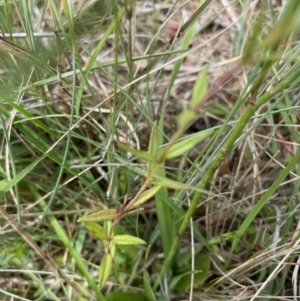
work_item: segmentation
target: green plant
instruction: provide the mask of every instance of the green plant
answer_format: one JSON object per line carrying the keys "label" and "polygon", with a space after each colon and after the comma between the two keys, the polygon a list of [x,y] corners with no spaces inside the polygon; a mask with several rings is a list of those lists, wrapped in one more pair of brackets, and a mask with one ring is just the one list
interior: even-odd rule
{"label": "green plant", "polygon": [[[2,296],[30,300],[62,299],[77,300],[114,300],[127,298],[141,300],[165,300],[185,298],[215,300],[232,297],[232,291],[236,292],[235,298],[285,295],[297,273],[294,267],[298,250],[297,197],[299,193],[299,137],[297,128],[299,104],[297,99],[299,79],[298,23],[299,1],[291,0],[281,6],[270,1],[260,2],[254,9],[251,1],[231,1],[207,18],[207,10],[218,2],[210,0],[184,5],[164,3],[152,7],[149,3],[129,1],[122,3],[102,1],[51,1],[46,5],[37,1],[3,2],[0,6],[0,27],[7,35],[0,37],[0,102],[1,161],[0,169],[1,231],[15,232],[11,239],[4,241],[5,265],[19,281],[12,291],[9,285],[1,287]],[[234,47],[235,58],[225,60],[223,43]],[[217,20],[219,14],[230,16],[231,25],[226,28]],[[49,28],[55,32],[40,39],[37,33]],[[34,264],[34,271],[21,261],[23,255]],[[210,39],[215,41],[224,35],[224,41],[206,46]],[[16,31],[26,33],[22,41],[15,38]],[[191,134],[192,127],[201,121],[200,129]],[[185,9],[191,13],[187,17],[177,16]]]}

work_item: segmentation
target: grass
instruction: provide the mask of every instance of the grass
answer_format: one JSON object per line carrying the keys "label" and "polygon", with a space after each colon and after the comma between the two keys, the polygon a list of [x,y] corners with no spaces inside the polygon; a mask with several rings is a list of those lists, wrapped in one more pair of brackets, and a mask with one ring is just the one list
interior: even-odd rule
{"label": "grass", "polygon": [[0,197],[1,248],[0,253],[0,300],[200,300],[294,300],[298,298],[299,238],[298,208],[299,188],[299,90],[299,1],[217,1],[159,2],[155,4],[146,1],[118,3],[99,1],[2,2],[0,24],[3,35],[0,39],[0,130],[1,134]]}

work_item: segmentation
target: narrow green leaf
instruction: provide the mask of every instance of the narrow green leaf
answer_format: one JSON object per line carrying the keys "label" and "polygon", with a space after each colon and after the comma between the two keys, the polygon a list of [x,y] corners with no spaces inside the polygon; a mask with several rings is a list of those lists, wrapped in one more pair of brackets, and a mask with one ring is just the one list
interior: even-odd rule
{"label": "narrow green leaf", "polygon": [[106,283],[110,275],[112,270],[112,266],[113,260],[112,256],[109,252],[108,254],[105,254],[101,261],[101,262],[99,270],[99,281],[100,289],[102,289]]}
{"label": "narrow green leaf", "polygon": [[131,235],[125,234],[121,234],[123,235],[115,235],[112,240],[115,244],[124,245],[132,245],[141,244],[145,244],[147,243],[143,240],[137,237]]}
{"label": "narrow green leaf", "polygon": [[107,209],[105,210],[101,210],[96,212],[89,215],[84,216],[78,219],[78,222],[99,222],[103,221],[114,220],[119,215],[118,210],[114,209]]}
{"label": "narrow green leaf", "polygon": [[156,157],[158,145],[157,144],[157,122],[155,121],[152,128],[151,133],[149,144],[148,151],[151,155],[152,157]]}
{"label": "narrow green leaf", "polygon": [[141,195],[133,205],[131,208],[135,208],[140,206],[140,205],[144,203],[152,197],[158,192],[161,187],[161,185],[157,185],[147,190],[141,194]]}
{"label": "narrow green leaf", "polygon": [[97,223],[93,222],[86,222],[86,226],[88,229],[93,235],[101,240],[106,240],[107,238],[107,234],[105,230],[102,226]]}
{"label": "narrow green leaf", "polygon": [[[153,124],[148,149],[148,151],[151,156],[151,157],[155,158],[157,157],[158,147],[157,138],[158,140],[157,133],[157,123],[156,120]],[[155,169],[156,165],[156,162],[154,161],[148,161],[148,173],[151,174],[152,174],[152,170]]]}
{"label": "narrow green leaf", "polygon": [[20,106],[13,102],[8,99],[6,99],[6,102],[15,109],[21,114],[29,120],[34,124],[39,127],[46,132],[55,137],[58,139],[59,137],[57,134],[57,132],[53,131],[45,124],[41,121],[37,119],[34,118],[28,111],[24,109]]}
{"label": "narrow green leaf", "polygon": [[179,129],[180,128],[185,128],[191,123],[195,120],[197,119],[197,114],[192,110],[187,110],[185,111],[184,111],[179,115],[177,120]]}
{"label": "narrow green leaf", "polygon": [[[158,224],[158,228],[160,232],[160,238],[164,255],[165,257],[169,253],[170,249],[176,229],[173,225],[174,225],[173,218],[173,211],[171,206],[169,206],[168,202],[171,203],[169,199],[169,193],[167,187],[161,187],[154,196],[156,213],[157,213]],[[162,109],[161,115],[159,121],[157,134],[158,140],[158,145],[163,145],[164,141],[164,137],[165,117],[168,113],[166,111],[166,105],[164,105]],[[156,169],[155,175],[166,179],[166,168],[164,168],[164,162],[160,162],[161,164],[160,168]],[[160,147],[158,151],[158,156],[161,156],[164,150]]]}
{"label": "narrow green leaf", "polygon": [[206,94],[208,90],[208,82],[207,69],[208,71],[207,65],[200,73],[194,86],[193,90],[192,99],[190,104],[190,108],[193,109],[199,105],[203,99]]}
{"label": "narrow green leaf", "polygon": [[158,176],[154,176],[154,178],[153,185],[157,185],[173,189],[182,190],[195,190],[196,192],[197,188],[196,187],[179,182],[171,180],[167,178],[163,178]]}
{"label": "narrow green leaf", "polygon": [[0,191],[3,191],[4,190],[4,186],[5,188],[8,184],[10,182],[6,179],[2,180],[0,182]]}
{"label": "narrow green leaf", "polygon": [[182,155],[188,151],[192,149],[199,143],[202,141],[211,134],[214,130],[213,129],[209,129],[200,132],[194,135],[192,135],[188,137],[186,137],[182,140],[176,143],[168,150],[166,155],[166,159],[173,159],[177,157]]}
{"label": "narrow green leaf", "polygon": [[116,250],[116,244],[112,241],[110,241],[109,246],[109,253],[111,254],[112,258],[115,258]]}
{"label": "narrow green leaf", "polygon": [[151,246],[149,245],[146,252],[145,257],[143,273],[143,284],[148,301],[157,301],[157,300],[154,293],[147,275],[147,271],[146,264],[150,252]]}
{"label": "narrow green leaf", "polygon": [[143,284],[147,298],[150,301],[157,301],[157,300],[151,286],[148,278],[145,271],[147,270],[145,269],[144,268],[143,279]]}
{"label": "narrow green leaf", "polygon": [[0,165],[0,173],[1,177],[5,177],[6,175],[6,173],[3,167],[3,166]]}
{"label": "narrow green leaf", "polygon": [[[47,156],[47,153],[46,153],[37,159],[25,168],[14,178],[10,181],[7,181],[5,184],[6,184],[0,191],[0,197],[2,197],[7,191],[13,187],[25,177],[33,168]],[[4,184],[4,182],[2,183]]]}
{"label": "narrow green leaf", "polygon": [[142,151],[132,148],[129,146],[125,144],[119,142],[118,145],[121,148],[126,151],[131,153],[137,157],[144,160],[148,162],[154,162],[155,160],[155,158],[148,152]]}

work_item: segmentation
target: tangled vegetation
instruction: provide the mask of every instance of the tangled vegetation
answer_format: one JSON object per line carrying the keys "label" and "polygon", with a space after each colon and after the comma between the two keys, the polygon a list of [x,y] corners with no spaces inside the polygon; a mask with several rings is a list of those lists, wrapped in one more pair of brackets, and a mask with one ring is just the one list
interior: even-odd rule
{"label": "tangled vegetation", "polygon": [[0,139],[0,294],[1,300],[98,300],[102,301],[131,300],[296,300],[300,294],[298,286],[299,256],[299,176],[300,172],[299,123],[299,24],[300,0],[251,0],[149,1],[117,0],[23,1],[3,1],[0,5]]}

